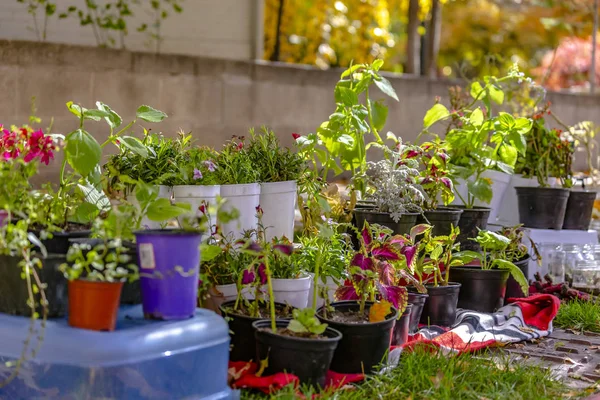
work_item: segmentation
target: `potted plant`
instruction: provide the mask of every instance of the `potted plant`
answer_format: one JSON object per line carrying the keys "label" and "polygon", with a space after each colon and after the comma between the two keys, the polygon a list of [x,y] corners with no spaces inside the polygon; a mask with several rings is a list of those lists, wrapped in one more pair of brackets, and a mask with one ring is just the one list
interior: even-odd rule
{"label": "potted plant", "polygon": [[[533,117],[535,122],[526,137],[527,150],[524,156],[520,158],[517,171],[525,177],[536,177],[539,187],[516,186],[520,222],[526,227],[542,229],[562,229],[569,195],[569,189],[572,185],[571,170],[573,147],[571,143],[563,137],[562,131],[555,129],[550,129],[546,127],[543,115],[537,114]],[[550,187],[550,177],[559,178],[564,187]]]}
{"label": "potted plant", "polygon": [[[236,299],[224,302],[219,306],[221,313],[228,322],[231,335],[230,361],[251,361],[256,355],[253,323],[260,320],[271,317],[274,322],[276,318],[283,319],[290,317],[292,308],[288,305],[275,302],[271,280],[267,276],[268,255],[273,252],[279,252],[283,255],[289,255],[292,251],[292,246],[284,244],[274,244],[273,242],[259,243],[251,239],[239,241],[241,246],[239,254],[243,254],[247,257],[240,257],[239,262],[231,265],[232,268],[241,267],[236,283],[237,292]],[[263,294],[265,284],[268,285],[269,300],[265,301]],[[252,293],[252,297],[243,295],[245,292]]]}
{"label": "potted plant", "polygon": [[360,234],[360,249],[355,252],[347,270],[348,279],[345,285],[338,288],[336,298],[342,301],[334,302],[328,307],[321,307],[316,314],[318,318],[343,334],[338,346],[331,365],[333,371],[344,373],[372,372],[384,359],[390,347],[393,327],[400,314],[404,312],[407,302],[407,292],[406,288],[395,285],[394,275],[396,271],[393,265],[402,256],[394,244],[395,237],[390,235],[388,230],[382,230],[366,222]]}
{"label": "potted plant", "polygon": [[506,252],[512,242],[506,236],[490,231],[480,231],[475,239],[480,245],[483,253],[479,258],[481,267],[471,266],[452,269],[451,278],[462,285],[459,296],[458,306],[462,308],[485,312],[493,312],[503,306],[508,276],[511,275],[519,284],[523,293],[528,294],[528,283],[523,273],[513,262],[509,261]]}
{"label": "potted plant", "polygon": [[70,246],[67,256],[67,263],[62,264],[60,268],[69,283],[69,326],[86,329],[111,331],[115,329],[122,288],[124,280],[132,281],[139,278],[137,265],[129,263],[131,259],[127,248],[123,246],[120,239],[107,240],[93,247],[86,243],[74,243]]}
{"label": "potted plant", "polygon": [[260,203],[260,188],[258,171],[253,164],[248,154],[248,150],[244,145],[244,137],[234,137],[223,146],[217,158],[217,170],[219,181],[221,185],[221,197],[227,201],[223,206],[225,211],[238,210],[240,219],[220,224],[221,233],[226,236],[231,236],[235,239],[241,238],[244,231],[255,231],[258,226],[256,210]]}
{"label": "potted plant", "polygon": [[340,332],[319,321],[315,316],[315,310],[311,308],[293,310],[293,318],[289,321],[275,320],[276,329],[272,329],[272,320],[262,320],[254,322],[253,326],[255,330],[257,355],[258,360],[268,360],[265,372],[269,374],[280,372],[286,372],[298,376],[300,384],[307,384],[316,387],[325,387],[326,377],[337,346],[342,337]]}
{"label": "potted plant", "polygon": [[413,159],[402,159],[403,145],[399,142],[399,152],[382,146],[386,158],[377,162],[368,162],[367,191],[367,199],[374,202],[374,209],[362,208],[354,210],[357,226],[362,227],[366,221],[370,224],[376,223],[390,228],[394,234],[407,234],[416,223],[418,215],[422,210],[421,206],[425,198],[422,188],[415,182],[419,176],[418,167],[418,161]]}
{"label": "potted plant", "polygon": [[[204,146],[197,146],[184,149],[183,153],[178,157],[177,166],[179,170],[173,179],[173,186],[172,190],[173,196],[176,200],[189,203],[194,214],[198,215],[202,214],[200,208],[203,204],[205,209],[217,203],[217,197],[220,196],[220,188],[216,161],[218,154],[214,149]],[[210,215],[212,223],[218,224],[217,214]],[[185,135],[186,139],[192,135]]]}
{"label": "potted plant", "polygon": [[[509,239],[509,243],[503,254],[504,259],[516,265],[522,272],[526,280],[529,275],[529,264],[532,258],[536,261],[537,265],[541,267],[542,263],[542,257],[535,242],[531,238],[526,235],[526,232],[521,225],[510,227],[504,227],[498,232],[503,236]],[[507,284],[505,299],[526,297],[528,295],[522,289],[520,285],[511,274],[507,280]],[[530,247],[533,257],[529,253]],[[529,246],[523,243],[527,241]]]}
{"label": "potted plant", "polygon": [[457,304],[462,284],[450,281],[450,270],[455,267],[464,265],[476,258],[478,254],[470,251],[458,252],[460,246],[456,241],[459,234],[459,228],[452,228],[450,235],[432,236],[429,229],[423,229],[423,238],[416,244],[410,245],[402,250],[408,265],[414,265],[414,270],[419,279],[420,283],[425,285],[428,296],[425,301],[420,320],[421,324],[429,325],[450,326],[455,323]]}
{"label": "potted plant", "polygon": [[263,126],[260,133],[255,133],[254,129],[250,129],[250,138],[247,151],[248,155],[254,167],[258,172],[260,184],[260,205],[265,212],[262,217],[262,222],[265,228],[266,241],[276,237],[293,239],[296,202],[297,194],[297,181],[302,175],[304,164],[302,157],[288,148],[282,148],[275,133]]}

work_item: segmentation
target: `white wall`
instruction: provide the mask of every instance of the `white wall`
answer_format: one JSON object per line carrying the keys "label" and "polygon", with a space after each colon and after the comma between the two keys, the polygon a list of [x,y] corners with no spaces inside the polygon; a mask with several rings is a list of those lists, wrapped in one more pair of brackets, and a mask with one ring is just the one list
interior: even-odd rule
{"label": "white wall", "polygon": [[[172,13],[165,21],[161,29],[164,40],[161,45],[161,53],[179,54],[239,60],[246,60],[260,57],[255,51],[256,38],[262,24],[261,5],[262,0],[182,0],[183,12],[179,14]],[[96,42],[91,26],[80,27],[77,16],[59,20],[57,15],[73,4],[84,5],[86,0],[54,0],[57,5],[57,13],[49,21],[47,29],[47,42],[95,46]],[[0,0],[0,39],[37,41],[32,17],[27,11],[27,6],[12,0]],[[142,22],[151,23],[152,19],[149,7],[128,20],[129,33],[125,39],[125,45],[129,50],[140,51],[154,51],[154,45],[150,46],[148,34],[138,33],[135,28]],[[41,25],[42,20],[40,15],[38,20]]]}

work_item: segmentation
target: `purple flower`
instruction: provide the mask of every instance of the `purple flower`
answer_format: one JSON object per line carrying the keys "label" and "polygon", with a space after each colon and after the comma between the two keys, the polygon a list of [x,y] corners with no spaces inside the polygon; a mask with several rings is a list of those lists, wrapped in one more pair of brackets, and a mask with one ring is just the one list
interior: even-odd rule
{"label": "purple flower", "polygon": [[198,180],[203,178],[201,171],[195,168],[193,172],[193,178],[194,180]]}
{"label": "purple flower", "polygon": [[242,284],[244,284],[244,285],[253,283],[255,279],[255,273],[250,269],[248,269],[243,271],[242,280]]}
{"label": "purple flower", "polygon": [[260,279],[261,284],[266,284],[267,282],[266,268],[264,264],[261,263],[258,268],[258,272]]}
{"label": "purple flower", "polygon": [[208,170],[210,172],[214,172],[216,169],[216,165],[213,161],[209,160],[206,160],[203,162],[205,166]]}
{"label": "purple flower", "polygon": [[289,256],[290,255],[292,254],[293,250],[293,246],[289,244],[276,244],[273,246],[274,250],[277,250],[282,253]]}

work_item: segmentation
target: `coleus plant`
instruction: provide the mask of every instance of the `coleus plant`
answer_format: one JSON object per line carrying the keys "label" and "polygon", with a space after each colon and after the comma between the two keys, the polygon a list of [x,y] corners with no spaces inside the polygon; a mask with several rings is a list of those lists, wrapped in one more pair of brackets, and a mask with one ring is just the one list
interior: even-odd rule
{"label": "coleus plant", "polygon": [[[398,285],[399,278],[420,286],[418,282],[407,269],[401,267],[407,265],[400,260],[404,259],[402,248],[407,241],[405,237],[400,235],[392,236],[389,229],[383,228],[377,225],[369,225],[367,221],[359,235],[360,249],[356,251],[348,268],[348,279],[344,286],[340,286],[336,292],[336,298],[343,300],[358,300],[360,305],[359,312],[364,314],[366,301],[375,301],[379,298],[392,304],[401,314],[406,308],[408,301],[408,293],[406,288]],[[415,235],[419,228],[415,226],[411,235]]]}

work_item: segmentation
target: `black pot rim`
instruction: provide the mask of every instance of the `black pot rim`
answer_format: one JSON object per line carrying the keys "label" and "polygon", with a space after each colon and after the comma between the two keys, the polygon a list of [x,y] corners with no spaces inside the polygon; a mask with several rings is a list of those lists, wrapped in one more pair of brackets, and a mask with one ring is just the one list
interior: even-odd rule
{"label": "black pot rim", "polygon": [[574,189],[572,188],[568,190],[570,190],[570,194],[577,194],[590,195],[591,198],[592,196],[591,197],[592,194],[595,198],[597,196],[598,192],[586,189]]}
{"label": "black pot rim", "polygon": [[429,297],[429,294],[427,293],[421,293],[415,290],[417,289],[413,287],[408,287],[407,289],[409,294],[420,297],[425,297],[425,298]]}
{"label": "black pot rim", "polygon": [[[353,327],[360,326],[374,326],[387,324],[391,320],[396,320],[399,316],[399,312],[395,307],[391,306],[392,312],[388,315],[393,314],[389,317],[385,316],[387,317],[383,321],[362,323],[363,324],[344,322],[336,321],[326,318],[321,315],[321,311],[326,306],[322,306],[317,310],[316,314],[319,318],[328,323],[331,323],[342,326],[349,326]],[[336,305],[359,305],[359,302],[354,300],[344,300],[331,303],[330,306],[333,307]],[[374,304],[374,302],[367,301],[366,305],[370,306]]]}
{"label": "black pot rim", "polygon": [[441,285],[435,286],[432,284],[426,284],[425,286],[428,291],[430,290],[428,289],[438,289],[454,287],[459,287],[459,289],[462,285],[462,284],[455,282],[448,282],[448,285]]}
{"label": "black pot rim", "polygon": [[[370,209],[366,209],[360,208],[362,209],[354,209],[353,212],[356,213],[374,214],[383,215],[387,215],[391,217],[391,213],[387,212],[383,212]],[[420,213],[414,212],[416,213],[407,212],[405,213],[401,213],[401,215],[416,216],[420,215]]]}
{"label": "black pot rim", "polygon": [[423,213],[442,214],[462,214],[464,210],[456,208],[448,207],[443,206],[445,207],[439,207],[435,209],[426,210],[425,209]]}
{"label": "black pot rim", "polygon": [[192,231],[188,231],[181,229],[149,229],[147,230],[140,230],[133,232],[136,237],[139,235],[141,236],[145,235],[150,236],[201,236],[201,232]]}
{"label": "black pot rim", "polygon": [[453,267],[452,270],[466,271],[471,272],[481,272],[485,274],[492,273],[510,273],[510,271],[506,269],[493,268],[489,269],[484,269],[480,266],[456,266],[458,267]]}
{"label": "black pot rim", "polygon": [[467,206],[463,205],[453,205],[448,207],[458,209],[464,212],[465,211],[480,211],[482,212],[491,211],[491,207],[478,206],[474,206],[469,208]]}
{"label": "black pot rim", "polygon": [[[271,337],[283,338],[286,340],[292,341],[300,343],[328,343],[339,342],[343,336],[341,332],[331,327],[327,326],[326,331],[336,336],[331,337],[319,338],[318,339],[310,338],[305,338],[283,335],[267,330],[261,331],[261,333]],[[257,332],[259,328],[263,328],[263,326],[259,326],[264,324],[266,328],[270,328],[271,320],[263,318],[252,323],[253,329]],[[285,327],[289,321],[280,319],[276,319],[276,326],[281,327],[279,326]]]}
{"label": "black pot rim", "polygon": [[[242,319],[254,321],[263,320],[266,318],[258,317],[253,317],[228,311],[224,308],[235,305],[236,300],[229,300],[219,305],[219,309],[223,315],[227,315]],[[290,307],[290,311],[294,308],[282,303],[275,302],[275,308],[281,308]],[[279,318],[280,321],[285,319]]]}
{"label": "black pot rim", "polygon": [[566,193],[570,192],[570,189],[565,188],[551,187],[542,187],[536,186],[538,187],[519,186],[515,186],[515,189],[522,189],[536,191],[536,190],[547,191],[555,191],[566,192]]}

